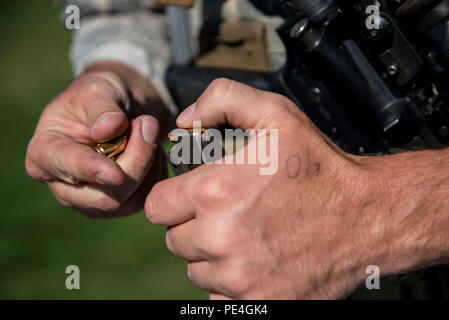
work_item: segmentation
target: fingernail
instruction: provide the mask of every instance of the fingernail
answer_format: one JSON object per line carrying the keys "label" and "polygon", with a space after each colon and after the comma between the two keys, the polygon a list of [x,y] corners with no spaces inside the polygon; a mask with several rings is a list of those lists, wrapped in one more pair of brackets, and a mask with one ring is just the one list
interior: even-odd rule
{"label": "fingernail", "polygon": [[156,144],[158,135],[159,128],[158,123],[154,118],[150,117],[142,119],[142,135],[145,142],[150,145],[153,146]]}
{"label": "fingernail", "polygon": [[196,108],[196,103],[194,103],[186,109],[178,116],[177,121],[178,122],[182,124],[183,123],[185,123],[191,120],[195,112]]}
{"label": "fingernail", "polygon": [[94,131],[96,127],[97,127],[108,120],[114,117],[123,117],[123,114],[114,112],[110,112],[102,114],[98,119],[97,119],[92,127],[92,132]]}

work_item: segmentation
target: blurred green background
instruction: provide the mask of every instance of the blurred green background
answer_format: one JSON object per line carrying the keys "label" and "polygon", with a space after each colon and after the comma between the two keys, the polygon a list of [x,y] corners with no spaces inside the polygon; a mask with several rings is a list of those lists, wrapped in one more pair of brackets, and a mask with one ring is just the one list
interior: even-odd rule
{"label": "blurred green background", "polygon": [[[153,226],[147,221],[143,212],[130,217],[106,221],[89,220],[73,210],[62,208],[44,185],[33,181],[25,174],[24,165],[26,148],[40,114],[44,107],[71,82],[72,76],[68,60],[68,51],[71,35],[59,20],[59,10],[51,0],[0,1],[0,108],[2,112],[0,119],[1,140],[0,163],[0,299],[206,299],[208,294],[194,287],[186,275],[186,263],[176,258],[166,249],[163,228]],[[65,286],[65,268],[72,263],[80,267],[81,289],[69,291]]]}

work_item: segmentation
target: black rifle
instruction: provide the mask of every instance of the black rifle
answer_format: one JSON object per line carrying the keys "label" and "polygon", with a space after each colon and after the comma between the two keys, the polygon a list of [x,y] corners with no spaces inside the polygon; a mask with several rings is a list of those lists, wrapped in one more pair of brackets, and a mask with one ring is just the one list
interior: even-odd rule
{"label": "black rifle", "polygon": [[[371,19],[373,12],[367,12],[367,8],[377,3],[371,0],[282,0],[287,20],[278,31],[287,51],[287,63],[281,70],[274,74],[258,73],[226,69],[201,68],[190,65],[172,66],[167,71],[167,85],[176,102],[181,108],[192,104],[214,79],[221,77],[229,78],[257,88],[282,94],[293,100],[312,120],[319,128],[343,149],[354,154],[382,154],[418,148],[440,148],[449,142],[449,115],[447,99],[447,65],[449,61],[449,1],[411,0],[400,6],[394,1],[380,1],[378,21]],[[366,26],[370,19],[379,22],[372,28]]]}

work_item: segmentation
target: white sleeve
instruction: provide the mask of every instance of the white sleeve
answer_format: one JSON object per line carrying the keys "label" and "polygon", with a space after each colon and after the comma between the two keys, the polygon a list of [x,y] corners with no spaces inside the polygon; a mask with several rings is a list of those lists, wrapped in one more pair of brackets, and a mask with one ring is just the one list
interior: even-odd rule
{"label": "white sleeve", "polygon": [[101,61],[114,61],[122,63],[131,67],[150,80],[157,90],[172,114],[176,114],[178,110],[172,100],[165,84],[165,73],[170,61],[170,50],[166,19],[164,14],[155,10],[151,0],[69,0],[65,0],[63,5],[79,5],[81,16],[80,29],[74,32],[70,55],[75,75],[82,73],[88,66]]}

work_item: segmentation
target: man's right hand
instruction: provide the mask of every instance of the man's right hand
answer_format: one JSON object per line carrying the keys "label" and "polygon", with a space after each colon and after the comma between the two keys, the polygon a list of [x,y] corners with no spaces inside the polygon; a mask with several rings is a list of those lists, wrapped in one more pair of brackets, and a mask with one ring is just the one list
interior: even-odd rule
{"label": "man's right hand", "polygon": [[[135,116],[139,114],[146,114],[145,110],[133,110],[135,99],[123,78],[114,73],[106,71],[93,71],[84,74],[74,81],[68,88],[46,107],[41,116],[34,135],[29,144],[26,157],[26,169],[29,175],[35,179],[46,183],[61,204],[78,210],[92,218],[107,218],[131,214],[142,209],[146,196],[154,184],[166,176],[165,161],[157,146],[159,127],[158,121],[150,115]],[[128,129],[130,133],[127,149],[114,161],[92,150],[91,146],[96,143],[103,142],[124,134]]]}

